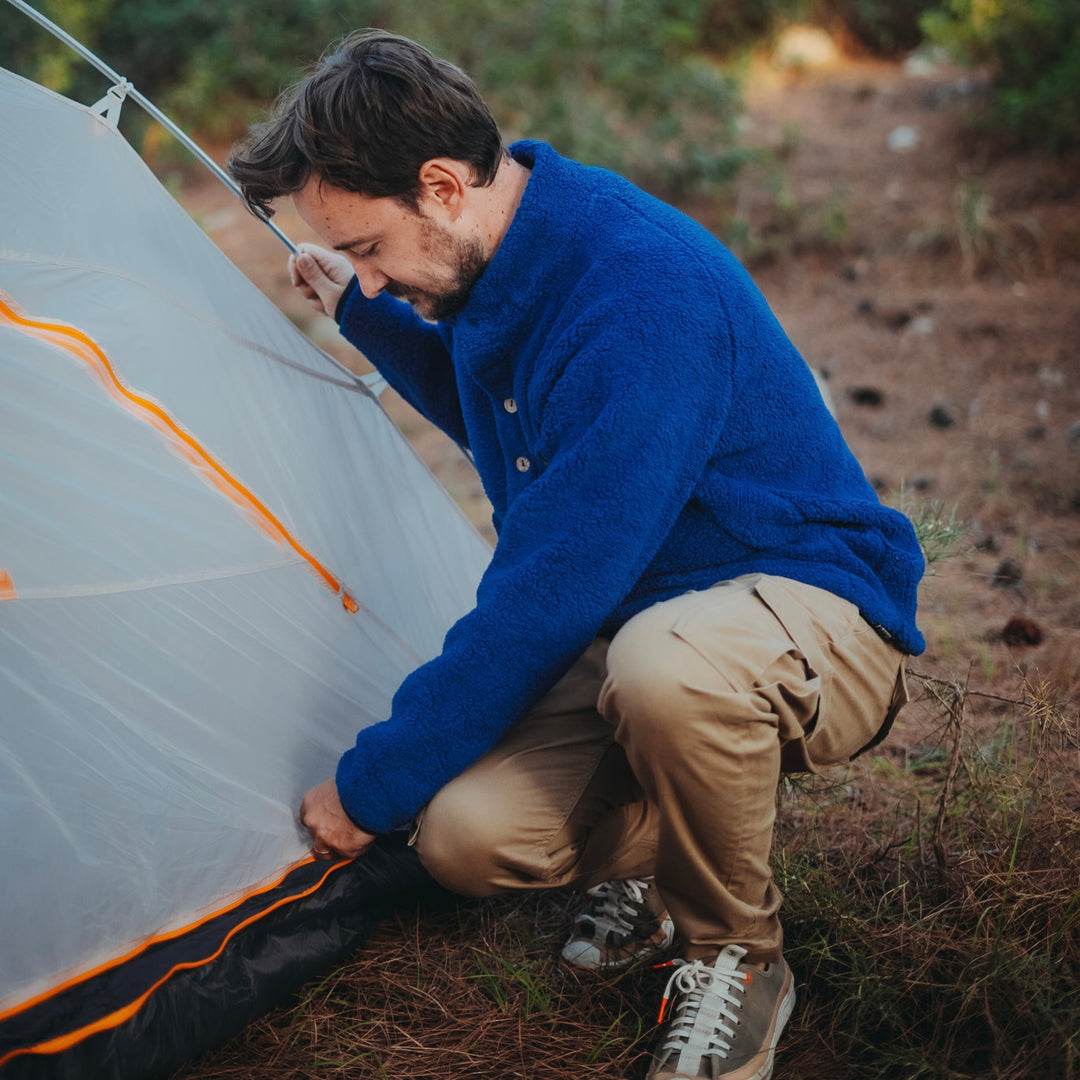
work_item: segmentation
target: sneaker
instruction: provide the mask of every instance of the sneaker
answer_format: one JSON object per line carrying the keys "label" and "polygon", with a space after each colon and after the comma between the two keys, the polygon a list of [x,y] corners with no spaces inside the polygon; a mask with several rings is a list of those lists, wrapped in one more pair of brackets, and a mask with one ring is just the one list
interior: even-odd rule
{"label": "sneaker", "polygon": [[674,940],[674,925],[663,906],[652,878],[605,882],[588,891],[589,901],[585,909],[576,917],[571,935],[561,951],[562,960],[572,967],[598,974],[608,974],[622,971],[638,960],[656,960],[666,955]]}
{"label": "sneaker", "polygon": [[677,966],[668,983],[660,1014],[669,1013],[669,1026],[656,1054],[647,1080],[687,1080],[705,1077],[711,1080],[768,1080],[772,1076],[775,1047],[792,1011],[795,999],[794,982],[789,966],[782,960],[763,969],[740,962],[746,951],[738,946],[727,946],[714,961],[673,961]]}

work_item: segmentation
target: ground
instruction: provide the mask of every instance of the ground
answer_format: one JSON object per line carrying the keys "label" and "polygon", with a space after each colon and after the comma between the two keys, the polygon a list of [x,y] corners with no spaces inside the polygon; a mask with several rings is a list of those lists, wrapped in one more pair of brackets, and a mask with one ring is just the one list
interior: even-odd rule
{"label": "ground", "polygon": [[[942,724],[957,722],[976,744],[999,740],[1002,726],[1024,727],[1036,698],[1062,720],[1063,765],[1048,782],[1070,776],[1062,805],[1074,816],[1069,844],[1076,844],[1076,718],[1080,675],[1080,163],[1035,155],[1007,156],[968,130],[987,92],[985,77],[953,67],[841,59],[816,69],[757,62],[748,75],[746,141],[772,150],[772,159],[746,172],[734,197],[687,207],[711,227],[735,237],[752,274],[807,362],[824,373],[839,424],[882,498],[914,514],[957,525],[954,555],[934,566],[921,591],[919,619],[929,650],[911,663],[913,702],[873,765],[849,780],[843,828],[863,831],[883,854],[914,834],[920,865],[941,870],[941,889],[956,861],[944,829],[933,822],[970,760],[951,752]],[[326,320],[311,319],[284,279],[285,249],[211,182],[184,180],[180,196],[212,236],[268,294],[346,364],[359,362]],[[439,1075],[437,1055],[456,1038],[436,1013],[410,1013],[411,1058],[394,1058],[394,1020],[365,1050],[372,1072],[326,1071],[318,1075]],[[439,435],[392,398],[385,405],[480,529],[490,535],[486,504],[468,463]],[[777,1076],[853,1076],[856,1066],[830,1060],[812,1020],[822,1004],[811,996],[788,1033],[793,1051],[825,1064],[797,1067],[782,1057]],[[560,1076],[550,1040],[537,1047],[538,1058],[483,1071],[470,1056],[469,1075]],[[939,753],[933,800],[916,792],[909,803],[881,777],[916,776]],[[246,1075],[235,1054],[185,1076]],[[1053,1047],[1034,1075],[1074,1076],[1075,1057],[1055,1073]],[[296,217],[283,211],[279,222],[295,240],[306,238]],[[613,1076],[600,1053],[579,1076]],[[796,836],[809,812],[794,805],[785,827]],[[797,894],[789,888],[795,930],[806,932]],[[431,1063],[420,1055],[424,1023],[431,1023]],[[622,1057],[630,1076],[640,1075],[644,1059]],[[852,870],[851,889],[875,888]],[[980,1070],[969,1075],[1007,1075],[997,1065]],[[308,1075],[296,1065],[274,1075]],[[747,224],[730,233],[733,212]],[[798,954],[804,980],[812,962]],[[961,855],[991,858],[990,848]],[[265,1029],[280,1034],[293,1019]],[[364,977],[377,981],[378,963]]]}

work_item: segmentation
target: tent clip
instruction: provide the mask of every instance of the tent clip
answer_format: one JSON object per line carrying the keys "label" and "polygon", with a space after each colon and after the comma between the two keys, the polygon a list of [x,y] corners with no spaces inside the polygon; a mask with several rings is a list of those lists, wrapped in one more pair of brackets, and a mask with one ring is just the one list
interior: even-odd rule
{"label": "tent clip", "polygon": [[133,85],[127,78],[122,78],[117,84],[111,87],[103,97],[89,108],[103,118],[105,122],[116,129],[118,123],[122,106],[129,92],[134,89]]}

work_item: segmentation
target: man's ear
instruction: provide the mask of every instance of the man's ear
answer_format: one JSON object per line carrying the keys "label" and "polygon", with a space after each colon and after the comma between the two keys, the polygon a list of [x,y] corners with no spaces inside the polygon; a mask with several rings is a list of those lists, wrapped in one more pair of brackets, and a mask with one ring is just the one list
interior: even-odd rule
{"label": "man's ear", "polygon": [[456,219],[462,211],[470,184],[471,168],[467,163],[448,158],[435,158],[424,162],[419,171],[420,193],[422,202],[426,199],[433,199],[437,205],[450,215],[451,219]]}

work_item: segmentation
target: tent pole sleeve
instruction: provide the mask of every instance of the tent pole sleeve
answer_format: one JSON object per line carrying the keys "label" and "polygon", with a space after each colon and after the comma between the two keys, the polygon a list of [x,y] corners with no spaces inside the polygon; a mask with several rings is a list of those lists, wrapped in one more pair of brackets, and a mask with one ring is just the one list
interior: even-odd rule
{"label": "tent pole sleeve", "polygon": [[[192,139],[137,89],[131,86],[127,95],[138,104],[155,120],[164,127],[211,171],[227,187],[243,201],[242,191],[230,175]],[[127,81],[84,45],[23,0],[7,0],[15,7],[71,48],[117,85]],[[256,214],[293,254],[298,250],[290,238],[270,219],[260,214]]]}

